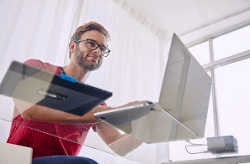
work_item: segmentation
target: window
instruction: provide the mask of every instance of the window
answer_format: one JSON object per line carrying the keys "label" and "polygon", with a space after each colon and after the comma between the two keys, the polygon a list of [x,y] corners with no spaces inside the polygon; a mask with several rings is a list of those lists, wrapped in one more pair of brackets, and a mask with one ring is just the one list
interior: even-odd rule
{"label": "window", "polygon": [[[215,136],[214,116],[213,99],[217,105],[218,128],[220,136],[227,135],[233,135],[237,139],[239,148],[239,154],[250,154],[249,144],[250,146],[250,133],[247,132],[250,127],[250,103],[249,99],[250,87],[250,76],[248,72],[250,69],[250,58],[244,60],[239,58],[238,62],[231,64],[223,60],[218,65],[224,65],[215,69],[211,69],[215,75],[214,81],[215,89],[215,97],[211,96],[208,112],[205,133],[205,138],[201,140],[192,140],[193,143],[200,144],[206,144],[206,137],[210,137]],[[214,56],[215,60],[223,59],[230,56],[235,55],[236,59],[238,56],[235,54],[250,50],[250,26],[249,26],[213,39],[212,37]],[[185,146],[190,144],[182,140],[177,142],[170,142],[170,159],[174,161],[177,160],[185,160],[214,157],[208,153],[196,155],[190,155],[185,150]],[[205,42],[188,49],[198,61],[202,65],[210,63],[209,42]],[[197,153],[200,149],[196,149]]]}
{"label": "window", "polygon": [[224,35],[220,37],[214,39],[214,59],[216,60],[224,58],[238,53],[243,52],[250,49],[250,26],[248,26],[244,28],[238,30]]}
{"label": "window", "polygon": [[206,64],[210,62],[209,48],[209,44],[208,41],[203,43],[202,43],[190,48],[189,49],[189,50],[192,54],[197,60],[201,65],[202,65]]}
{"label": "window", "polygon": [[250,76],[248,71],[250,70],[250,59],[245,60],[241,61],[222,67],[215,70],[215,75],[218,105],[218,113],[219,119],[220,135],[233,135],[237,139],[239,148],[239,154],[250,154],[249,144],[250,146],[250,134],[248,129],[250,128],[250,104],[249,100],[250,86]]}

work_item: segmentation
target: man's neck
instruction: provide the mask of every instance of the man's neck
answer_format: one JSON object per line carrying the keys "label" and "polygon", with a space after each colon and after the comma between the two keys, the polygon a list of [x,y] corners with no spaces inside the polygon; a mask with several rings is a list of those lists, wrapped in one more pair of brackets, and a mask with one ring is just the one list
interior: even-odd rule
{"label": "man's neck", "polygon": [[63,67],[64,70],[67,75],[73,77],[77,78],[78,81],[82,81],[82,80],[85,76],[87,73],[87,71],[79,66],[75,65],[76,64],[69,63],[69,65]]}

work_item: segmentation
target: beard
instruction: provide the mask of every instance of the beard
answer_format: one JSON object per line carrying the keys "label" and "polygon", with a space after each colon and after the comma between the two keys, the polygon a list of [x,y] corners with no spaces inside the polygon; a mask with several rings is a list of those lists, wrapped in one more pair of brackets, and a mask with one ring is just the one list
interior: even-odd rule
{"label": "beard", "polygon": [[78,65],[87,71],[93,71],[97,69],[101,66],[103,61],[102,59],[98,61],[100,62],[96,64],[96,63],[91,62],[87,60],[88,54],[85,54],[82,50],[81,52],[78,46],[76,48],[74,57],[76,62],[77,62]]}

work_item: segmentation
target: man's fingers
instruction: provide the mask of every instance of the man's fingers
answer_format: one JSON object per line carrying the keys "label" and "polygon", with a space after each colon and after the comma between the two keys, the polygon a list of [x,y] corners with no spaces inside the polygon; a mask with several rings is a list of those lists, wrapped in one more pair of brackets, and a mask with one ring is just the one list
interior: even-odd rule
{"label": "man's fingers", "polygon": [[138,104],[147,103],[149,101],[145,100],[142,100],[144,101],[136,101],[128,103],[128,105],[134,105]]}

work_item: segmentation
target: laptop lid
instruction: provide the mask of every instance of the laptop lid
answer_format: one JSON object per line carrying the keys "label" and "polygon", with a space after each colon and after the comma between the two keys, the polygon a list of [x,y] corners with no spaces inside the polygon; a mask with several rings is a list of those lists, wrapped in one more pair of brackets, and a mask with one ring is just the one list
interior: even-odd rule
{"label": "laptop lid", "polygon": [[189,51],[176,34],[173,34],[168,60],[163,81],[160,95],[159,100],[159,106],[179,121],[185,126],[196,134],[198,139],[204,136],[207,115],[212,81],[210,77],[207,73]]}

